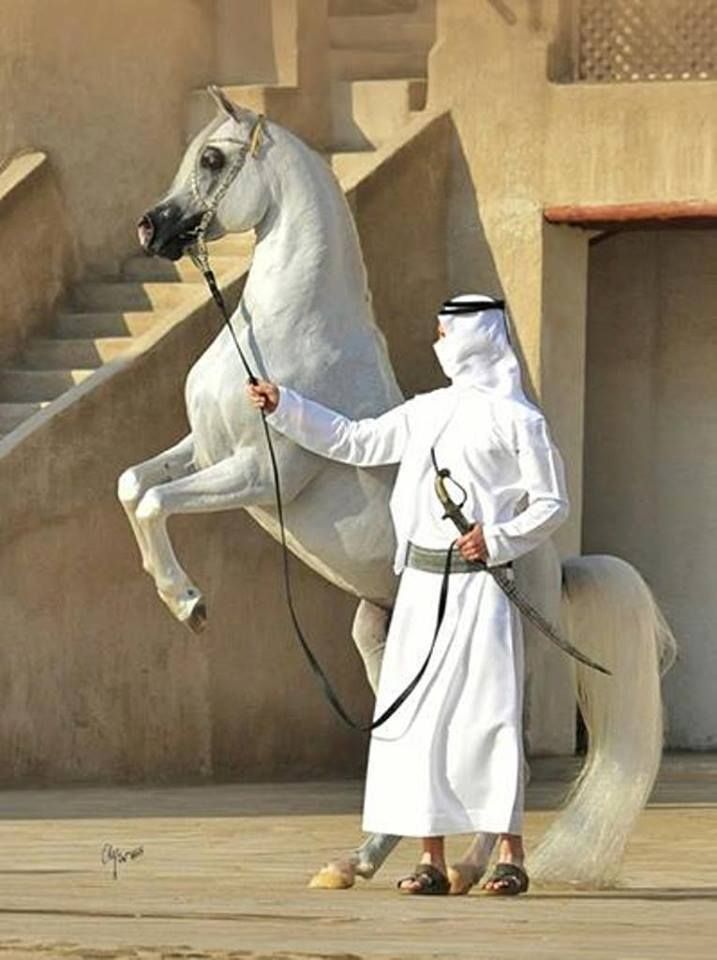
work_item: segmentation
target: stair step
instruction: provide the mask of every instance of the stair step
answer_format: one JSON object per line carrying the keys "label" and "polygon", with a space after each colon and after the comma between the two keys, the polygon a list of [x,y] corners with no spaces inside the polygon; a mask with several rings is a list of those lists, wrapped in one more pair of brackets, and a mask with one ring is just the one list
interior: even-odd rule
{"label": "stair step", "polygon": [[328,14],[332,17],[351,16],[362,16],[383,15],[400,12],[417,12],[420,5],[420,0],[329,0]]}
{"label": "stair step", "polygon": [[0,370],[0,403],[9,402],[36,402],[52,400],[89,377],[94,371],[90,369],[47,370],[29,370],[7,368]]}
{"label": "stair step", "polygon": [[366,49],[332,50],[330,56],[332,73],[335,78],[341,80],[422,78],[427,75],[427,59],[425,51],[390,51]]}
{"label": "stair step", "polygon": [[145,333],[165,315],[159,311],[132,311],[128,312],[63,312],[58,314],[53,331],[54,338],[73,339],[89,339],[125,337],[137,337]]}
{"label": "stair step", "polygon": [[239,234],[233,233],[209,242],[208,247],[210,256],[226,256],[249,257],[252,255],[255,245],[255,234],[253,230]]}
{"label": "stair step", "polygon": [[427,92],[427,80],[420,78],[406,79],[338,81],[332,84],[332,144],[338,152],[366,149],[367,145],[378,146],[387,140],[411,119],[412,112],[425,108]]}
{"label": "stair step", "polygon": [[35,413],[42,409],[47,403],[37,402],[39,403],[0,403],[0,436],[8,434]]}
{"label": "stair step", "polygon": [[[128,280],[174,282],[200,283],[204,282],[203,275],[190,259],[186,257],[174,262],[156,257],[152,257],[142,254],[128,259],[124,264],[122,270],[123,277]],[[212,269],[219,279],[238,264],[239,257],[221,255],[209,248]]]}
{"label": "stair step", "polygon": [[435,41],[435,28],[432,22],[425,20],[418,20],[409,14],[394,14],[373,16],[334,17],[329,20],[330,45],[333,50],[355,50],[359,49],[379,51],[422,51],[425,56]]}
{"label": "stair step", "polygon": [[57,339],[35,339],[30,341],[22,355],[22,364],[29,369],[42,370],[91,369],[97,368],[123,354],[132,343],[132,336],[116,337],[72,339],[67,338]]}
{"label": "stair step", "polygon": [[170,310],[180,305],[191,296],[195,285],[185,285],[174,282],[107,282],[88,282],[77,284],[72,291],[73,306],[82,311],[112,311],[166,309]]}

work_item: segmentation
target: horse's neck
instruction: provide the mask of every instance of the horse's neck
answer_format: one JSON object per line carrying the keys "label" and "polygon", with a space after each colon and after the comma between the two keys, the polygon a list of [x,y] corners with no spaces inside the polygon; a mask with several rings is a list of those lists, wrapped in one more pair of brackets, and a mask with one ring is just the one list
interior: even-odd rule
{"label": "horse's neck", "polygon": [[369,318],[366,276],[355,230],[342,194],[321,159],[295,140],[288,138],[276,145],[277,156],[265,160],[272,165],[269,178],[271,197],[266,216],[257,231],[257,242],[250,272],[244,292],[244,301],[257,328],[269,322],[275,335],[286,325],[287,331],[296,334],[298,323],[320,322],[324,336],[346,334],[348,324],[364,323]]}

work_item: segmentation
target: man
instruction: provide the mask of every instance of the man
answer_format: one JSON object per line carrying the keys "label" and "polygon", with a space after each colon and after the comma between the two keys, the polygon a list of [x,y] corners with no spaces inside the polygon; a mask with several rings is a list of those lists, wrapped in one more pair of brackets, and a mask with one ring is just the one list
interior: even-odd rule
{"label": "man", "polygon": [[568,512],[562,463],[541,413],[523,394],[518,361],[511,347],[502,303],[484,295],[458,296],[445,303],[438,317],[438,341],[433,347],[451,386],[416,397],[374,419],[352,421],[287,389],[265,382],[247,388],[252,402],[266,413],[270,426],[315,453],[360,467],[400,463],[390,506],[397,537],[396,570],[402,574],[387,641],[376,704],[377,716],[403,692],[424,661],[432,641],[447,554],[456,533],[434,492],[435,465],[448,469],[467,492],[463,511],[476,524],[455,542],[460,555],[452,556],[448,600],[428,669],[408,701],[372,735],[367,773],[363,826],[366,831],[422,838],[422,858],[411,875],[398,883],[400,891],[412,894],[446,894],[450,888],[444,850],[445,834],[473,832],[498,836],[498,862],[484,889],[508,896],[528,890],[522,841],[523,784],[522,721],[523,653],[520,617],[489,574],[469,564],[480,559],[490,565],[506,565],[550,536]]}

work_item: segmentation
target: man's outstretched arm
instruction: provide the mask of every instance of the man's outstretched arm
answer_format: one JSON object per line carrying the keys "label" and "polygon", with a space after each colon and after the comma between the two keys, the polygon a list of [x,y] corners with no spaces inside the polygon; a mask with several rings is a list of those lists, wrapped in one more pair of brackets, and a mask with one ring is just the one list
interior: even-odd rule
{"label": "man's outstretched arm", "polygon": [[408,434],[405,404],[401,404],[378,417],[353,420],[314,401],[309,400],[288,388],[263,381],[253,385],[247,385],[247,392],[251,401],[257,408],[265,411],[269,425],[296,443],[315,453],[340,462],[365,467],[399,462],[404,452]]}

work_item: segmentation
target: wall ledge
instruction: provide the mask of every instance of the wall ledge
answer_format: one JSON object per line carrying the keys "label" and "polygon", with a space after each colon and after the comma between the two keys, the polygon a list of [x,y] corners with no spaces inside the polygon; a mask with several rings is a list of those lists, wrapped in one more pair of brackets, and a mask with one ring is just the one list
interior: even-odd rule
{"label": "wall ledge", "polygon": [[689,200],[685,201],[653,201],[616,204],[583,205],[579,204],[546,207],[543,212],[544,218],[548,223],[599,229],[623,226],[679,225],[692,226],[708,225],[714,226],[717,221],[717,203],[704,200]]}
{"label": "wall ledge", "polygon": [[20,191],[34,182],[39,173],[48,163],[47,155],[39,151],[27,151],[11,158],[0,170],[0,209]]}

